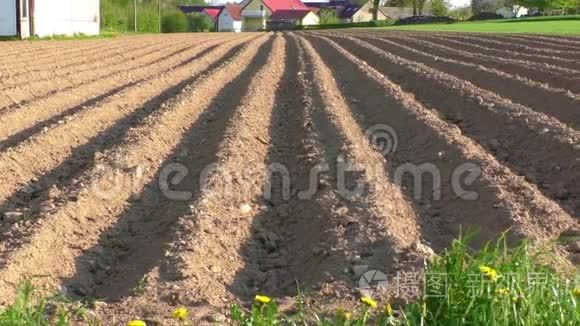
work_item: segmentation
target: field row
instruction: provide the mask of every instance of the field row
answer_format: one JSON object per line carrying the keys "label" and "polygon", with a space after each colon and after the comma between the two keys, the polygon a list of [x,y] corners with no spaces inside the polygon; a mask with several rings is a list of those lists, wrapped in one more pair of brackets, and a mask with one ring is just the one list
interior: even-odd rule
{"label": "field row", "polygon": [[[14,299],[15,286],[23,275],[45,275],[37,281],[48,291],[58,290],[70,296],[107,298],[111,301],[100,314],[111,321],[149,314],[158,316],[177,303],[195,308],[198,319],[235,299],[246,300],[258,292],[279,296],[293,296],[299,285],[330,301],[350,300],[362,266],[389,273],[420,268],[426,256],[449,245],[461,230],[479,229],[478,244],[511,227],[514,238],[551,239],[578,223],[580,183],[579,142],[580,45],[572,39],[551,37],[541,39],[525,37],[357,31],[292,33],[210,34],[124,38],[100,41],[2,44],[0,60],[0,164],[0,208],[3,218],[0,230],[0,297],[5,305]],[[31,57],[25,66],[14,55],[23,52]]]}

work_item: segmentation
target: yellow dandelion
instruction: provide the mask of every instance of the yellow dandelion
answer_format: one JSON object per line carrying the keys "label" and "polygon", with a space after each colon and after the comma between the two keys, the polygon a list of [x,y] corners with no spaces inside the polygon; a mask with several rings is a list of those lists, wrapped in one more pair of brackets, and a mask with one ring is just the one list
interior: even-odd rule
{"label": "yellow dandelion", "polygon": [[346,320],[351,320],[352,318],[352,313],[343,309],[338,309],[338,315],[341,319]]}
{"label": "yellow dandelion", "polygon": [[256,295],[255,297],[255,301],[263,304],[267,304],[271,302],[273,300],[269,297],[264,295]]}
{"label": "yellow dandelion", "polygon": [[501,296],[506,296],[510,294],[510,290],[507,288],[498,288],[496,291],[497,294]]}
{"label": "yellow dandelion", "polygon": [[189,315],[189,311],[184,307],[179,307],[172,312],[172,317],[179,320],[183,320],[187,319]]}
{"label": "yellow dandelion", "polygon": [[573,293],[576,297],[580,297],[580,288],[574,288]]}
{"label": "yellow dandelion", "polygon": [[385,311],[386,315],[390,317],[391,316],[393,316],[393,309],[390,303],[387,303],[385,307]]}
{"label": "yellow dandelion", "polygon": [[369,297],[365,297],[367,296],[361,298],[361,302],[362,302],[368,306],[374,309],[375,309],[379,306],[378,305],[377,301]]}
{"label": "yellow dandelion", "polygon": [[127,326],[147,326],[146,322],[145,322],[141,320],[132,320],[127,323]]}
{"label": "yellow dandelion", "polygon": [[482,265],[480,265],[479,268],[480,272],[484,274],[488,279],[495,282],[496,281],[501,277],[498,272],[494,269],[488,266]]}

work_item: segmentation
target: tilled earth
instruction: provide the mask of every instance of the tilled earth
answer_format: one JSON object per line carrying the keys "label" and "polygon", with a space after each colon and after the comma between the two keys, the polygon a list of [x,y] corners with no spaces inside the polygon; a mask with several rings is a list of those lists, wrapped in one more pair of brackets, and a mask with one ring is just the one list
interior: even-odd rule
{"label": "tilled earth", "polygon": [[[418,271],[433,252],[443,250],[461,231],[478,230],[475,247],[509,228],[512,239],[550,240],[580,225],[580,39],[569,37],[389,32],[357,30],[290,33],[198,34],[122,37],[110,40],[0,43],[0,304],[11,304],[20,279],[32,276],[42,290],[84,300],[103,299],[94,312],[111,326],[136,317],[170,323],[165,317],[177,304],[189,307],[197,323],[219,319],[232,301],[248,302],[258,292],[292,301],[299,287],[321,303],[350,302],[360,295],[359,279],[366,270],[379,270],[390,276],[402,271]],[[564,253],[574,261],[580,253]]]}

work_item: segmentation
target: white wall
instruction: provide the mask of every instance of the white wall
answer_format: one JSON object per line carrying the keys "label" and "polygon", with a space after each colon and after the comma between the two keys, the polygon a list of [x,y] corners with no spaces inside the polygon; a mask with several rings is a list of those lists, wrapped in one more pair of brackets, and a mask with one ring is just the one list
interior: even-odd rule
{"label": "white wall", "polygon": [[0,35],[5,36],[13,36],[17,34],[16,25],[16,4],[14,0],[0,0]]}
{"label": "white wall", "polygon": [[95,35],[99,34],[100,17],[99,0],[35,0],[35,13],[34,18],[35,34],[39,36],[62,35],[72,35],[76,33],[83,33],[89,35]]}
{"label": "white wall", "polygon": [[231,16],[228,11],[224,9],[225,10],[222,10],[218,18],[218,31],[222,32],[229,32],[233,31],[234,27],[234,22]]}
{"label": "white wall", "polygon": [[304,25],[318,25],[319,23],[319,17],[315,14],[313,12],[309,12],[302,20],[301,24]]}
{"label": "white wall", "polygon": [[228,11],[224,9],[225,10],[222,10],[218,18],[218,31],[223,32],[241,32],[242,25],[242,21],[234,21]]}

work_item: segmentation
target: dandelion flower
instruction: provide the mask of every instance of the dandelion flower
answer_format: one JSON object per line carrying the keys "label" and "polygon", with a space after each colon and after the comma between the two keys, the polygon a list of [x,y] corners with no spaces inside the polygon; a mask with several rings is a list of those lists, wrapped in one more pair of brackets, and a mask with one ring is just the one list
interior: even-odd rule
{"label": "dandelion flower", "polygon": [[377,301],[369,297],[365,297],[367,296],[361,298],[361,301],[368,306],[374,309],[378,307],[378,305]]}
{"label": "dandelion flower", "polygon": [[393,316],[393,309],[390,303],[387,303],[385,307],[385,311],[386,315],[390,317],[391,316]]}
{"label": "dandelion flower", "polygon": [[500,288],[496,290],[496,293],[501,296],[506,296],[510,294],[510,290],[507,288]]}
{"label": "dandelion flower", "polygon": [[146,322],[145,322],[141,320],[132,320],[127,323],[127,326],[147,326]]}
{"label": "dandelion flower", "polygon": [[496,270],[488,266],[482,265],[480,265],[479,268],[480,272],[484,274],[487,278],[494,282],[498,280],[500,277],[500,276]]}
{"label": "dandelion flower", "polygon": [[255,300],[255,301],[263,304],[267,304],[271,302],[273,300],[269,297],[264,295],[256,295]]}
{"label": "dandelion flower", "polygon": [[189,311],[184,307],[179,307],[172,312],[172,317],[179,320],[183,320],[187,319],[189,315]]}

